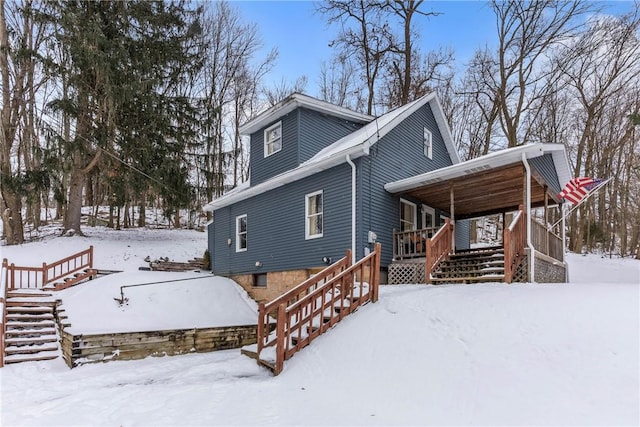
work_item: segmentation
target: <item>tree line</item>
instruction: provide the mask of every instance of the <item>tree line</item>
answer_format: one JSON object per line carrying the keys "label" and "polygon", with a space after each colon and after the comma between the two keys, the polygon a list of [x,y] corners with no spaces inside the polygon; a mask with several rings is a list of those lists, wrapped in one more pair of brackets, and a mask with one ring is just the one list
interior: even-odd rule
{"label": "tree line", "polygon": [[248,178],[248,148],[237,128],[266,105],[273,105],[293,92],[316,92],[322,100],[376,116],[432,91],[437,91],[462,159],[469,159],[503,148],[541,141],[566,145],[573,175],[612,178],[611,184],[569,217],[570,249],[600,249],[636,254],[640,238],[640,83],[640,1],[633,2],[627,14],[614,16],[601,13],[598,2],[582,1],[488,2],[495,21],[495,41],[477,49],[469,63],[457,64],[454,50],[440,45],[428,50],[418,28],[442,16],[425,0],[327,0],[314,6],[336,34],[329,42],[336,54],[321,65],[317,81],[309,83],[307,75],[270,84],[264,79],[277,60],[277,49],[265,50],[256,24],[245,22],[239,10],[228,2],[198,3],[183,1],[0,1],[0,74],[2,78],[0,161],[3,233],[8,245],[24,241],[24,225],[39,226],[42,205],[55,205],[66,230],[80,231],[81,206],[109,205],[122,226],[145,226],[145,207],[159,208],[178,225],[181,209],[196,210]]}

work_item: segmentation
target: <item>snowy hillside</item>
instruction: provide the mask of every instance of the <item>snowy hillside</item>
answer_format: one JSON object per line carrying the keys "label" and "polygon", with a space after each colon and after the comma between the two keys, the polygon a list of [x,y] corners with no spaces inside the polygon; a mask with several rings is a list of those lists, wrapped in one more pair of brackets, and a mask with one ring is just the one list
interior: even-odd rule
{"label": "snowy hillside", "polygon": [[[69,371],[60,358],[50,362],[10,365],[0,370],[2,390],[2,425],[418,425],[640,425],[640,341],[640,261],[574,255],[569,257],[572,284],[419,286],[421,285],[382,286],[379,303],[367,305],[285,363],[284,372],[276,378],[236,350],[83,366]],[[90,243],[96,247],[96,263],[137,271],[146,256],[166,256],[180,261],[202,254],[206,241],[204,233],[174,231],[173,236],[142,231],[119,233],[115,242],[107,230],[88,229],[89,238],[58,238],[13,248],[2,247],[3,255],[13,259],[35,259],[55,249],[55,253],[66,252],[75,241],[82,250]],[[167,320],[177,314],[166,310]],[[190,293],[201,292],[194,285]]]}

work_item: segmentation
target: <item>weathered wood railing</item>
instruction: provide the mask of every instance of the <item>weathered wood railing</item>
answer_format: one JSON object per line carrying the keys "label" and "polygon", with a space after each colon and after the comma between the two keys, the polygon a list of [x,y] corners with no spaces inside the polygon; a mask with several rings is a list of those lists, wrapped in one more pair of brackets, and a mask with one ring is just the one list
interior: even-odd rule
{"label": "weathered wood railing", "polygon": [[426,256],[426,241],[437,233],[439,229],[438,227],[430,227],[421,229],[408,231],[399,231],[393,230],[393,259],[415,258]]}
{"label": "weathered wood railing", "polygon": [[426,241],[426,283],[431,283],[431,274],[442,260],[449,256],[452,250],[453,225],[449,218],[445,218],[445,223],[432,238]]}
{"label": "weathered wood railing", "polygon": [[7,312],[7,304],[6,304],[8,292],[7,279],[7,270],[4,264],[0,268],[0,304],[1,312],[0,337],[0,367],[4,367],[5,345],[6,324]]}
{"label": "weathered wood railing", "polygon": [[[271,302],[259,305],[257,352],[258,360],[269,361],[276,376],[281,372],[285,361],[356,309],[369,301],[377,302],[378,294],[381,248],[380,244],[376,244],[375,251],[353,265],[351,265],[351,250],[347,251],[345,257]],[[271,332],[274,319],[276,323],[275,330]]]}
{"label": "weathered wood railing", "polygon": [[514,216],[509,227],[505,228],[503,232],[504,252],[504,274],[506,283],[511,283],[518,268],[526,256],[525,252],[526,238],[526,213],[523,206],[520,206],[519,210]]}
{"label": "weathered wood railing", "polygon": [[562,239],[551,231],[544,225],[534,220],[532,222],[532,242],[534,247],[537,251],[560,261],[564,261],[563,246]]}
{"label": "weathered wood railing", "polygon": [[3,259],[2,265],[6,270],[7,289],[41,288],[62,278],[66,278],[64,284],[61,288],[70,286],[86,278],[82,277],[68,277],[75,273],[84,270],[93,268],[93,245],[86,250],[82,251],[50,264],[43,263],[41,267],[31,267],[17,266],[13,263],[9,264],[7,258]]}

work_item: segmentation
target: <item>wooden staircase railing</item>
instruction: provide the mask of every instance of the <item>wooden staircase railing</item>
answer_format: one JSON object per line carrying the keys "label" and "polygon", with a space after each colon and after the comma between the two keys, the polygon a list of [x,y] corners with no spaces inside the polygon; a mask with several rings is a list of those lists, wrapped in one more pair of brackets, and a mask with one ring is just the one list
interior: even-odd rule
{"label": "wooden staircase railing", "polygon": [[427,239],[426,244],[426,283],[431,283],[431,275],[439,263],[451,253],[452,249],[453,223],[452,225],[449,218],[445,218],[445,223],[431,239]]}
{"label": "wooden staircase railing", "polygon": [[503,230],[504,253],[504,279],[506,283],[511,283],[518,268],[525,258],[526,232],[526,213],[524,207],[520,205],[519,210],[514,216],[510,225]]}
{"label": "wooden staircase railing", "polygon": [[43,263],[41,267],[31,267],[17,266],[13,263],[9,264],[7,258],[3,259],[2,267],[6,269],[6,285],[7,289],[41,288],[62,278],[65,278],[64,283],[55,289],[63,289],[85,279],[87,277],[68,277],[75,273],[84,270],[93,268],[93,245],[87,249],[77,253],[63,259],[50,264]]}
{"label": "wooden staircase railing", "polygon": [[1,321],[0,328],[0,367],[4,367],[5,343],[6,326],[7,312],[7,305],[8,285],[7,287],[8,271],[4,262],[0,268],[0,303],[2,311],[0,321]]}
{"label": "wooden staircase railing", "polygon": [[271,302],[259,306],[257,353],[259,362],[270,361],[269,365],[277,376],[282,371],[285,360],[289,359],[296,353],[360,306],[370,301],[377,302],[378,296],[381,245],[377,243],[374,251],[355,264],[351,265],[351,250],[347,251],[345,257]]}

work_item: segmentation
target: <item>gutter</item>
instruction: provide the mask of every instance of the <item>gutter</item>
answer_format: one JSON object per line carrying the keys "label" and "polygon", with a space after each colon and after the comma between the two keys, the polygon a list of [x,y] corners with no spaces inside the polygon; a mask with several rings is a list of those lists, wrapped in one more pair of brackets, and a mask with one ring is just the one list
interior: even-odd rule
{"label": "gutter", "polygon": [[531,282],[535,282],[535,249],[531,240],[532,231],[531,224],[531,170],[525,153],[523,151],[522,156],[522,161],[526,170],[526,196],[527,228],[526,227],[527,244],[530,253],[529,268],[529,275]]}
{"label": "gutter", "polygon": [[348,153],[346,156],[346,161],[351,167],[352,172],[351,175],[351,249],[351,260],[352,266],[356,261],[356,197],[356,166],[351,159],[350,155]]}

